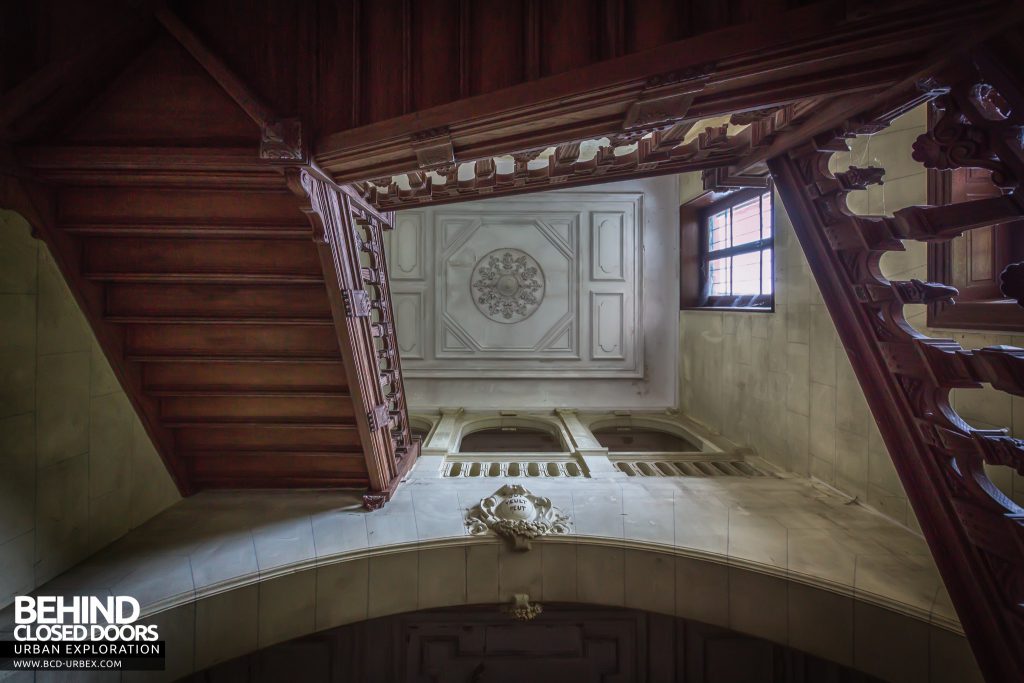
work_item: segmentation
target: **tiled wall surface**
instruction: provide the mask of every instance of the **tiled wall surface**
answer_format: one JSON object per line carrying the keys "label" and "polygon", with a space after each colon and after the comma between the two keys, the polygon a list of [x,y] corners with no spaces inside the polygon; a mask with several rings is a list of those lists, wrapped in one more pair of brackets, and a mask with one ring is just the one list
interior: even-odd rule
{"label": "tiled wall surface", "polygon": [[[167,672],[127,675],[123,680],[174,680],[188,673],[284,640],[364,619],[437,607],[507,603],[519,592],[542,604],[567,602],[628,607],[687,618],[749,634],[857,668],[892,683],[972,683],[981,680],[928,550],[919,536],[799,477],[588,480],[485,479],[439,480],[426,457],[383,509],[366,513],[357,492],[209,491],[187,498],[42,589],[57,594],[105,593],[134,595],[167,641]],[[466,514],[505,483],[521,484],[569,517],[568,533],[535,539],[529,552],[518,551],[492,534],[471,535]],[[0,610],[0,639],[12,626],[12,609]]]}
{"label": "tiled wall surface", "polygon": [[30,237],[29,225],[14,212],[0,211],[0,508],[0,608],[12,601],[14,594],[25,593],[62,572],[178,500],[178,493],[98,346],[84,318],[44,245]]}
{"label": "tiled wall surface", "polygon": [[[735,442],[755,448],[758,454],[796,473],[816,477],[905,524],[916,526],[897,476],[787,216],[776,193],[776,312],[768,313],[683,312],[680,317],[681,362],[680,393],[682,412]],[[832,169],[872,165],[887,168],[883,185],[850,195],[850,208],[862,214],[888,214],[906,206],[926,203],[926,170],[911,158],[911,144],[925,130],[926,114],[923,106],[896,120],[890,128],[874,136],[855,139],[851,152],[833,156]],[[1017,436],[1024,435],[1024,400],[989,389],[958,391],[953,398],[957,409],[973,425],[1011,427]],[[926,278],[926,245],[908,241],[906,252],[886,254],[882,262],[884,274],[893,279]],[[1024,338],[925,330],[924,306],[908,313],[909,320],[931,336],[952,337],[966,347],[1006,344],[1024,345]],[[1005,472],[992,473],[998,485],[1024,504],[1024,479],[1004,467]],[[680,175],[681,202],[700,193],[700,174]]]}

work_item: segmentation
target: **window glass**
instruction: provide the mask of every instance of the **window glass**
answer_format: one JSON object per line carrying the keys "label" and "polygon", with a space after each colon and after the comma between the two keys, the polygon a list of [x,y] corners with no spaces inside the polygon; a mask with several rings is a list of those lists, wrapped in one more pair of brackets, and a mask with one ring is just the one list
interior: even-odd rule
{"label": "window glass", "polygon": [[772,195],[770,190],[756,193],[749,192],[725,200],[710,211],[705,221],[707,232],[707,251],[704,255],[705,290],[709,306],[740,306],[748,308],[771,308],[773,289],[773,234]]}

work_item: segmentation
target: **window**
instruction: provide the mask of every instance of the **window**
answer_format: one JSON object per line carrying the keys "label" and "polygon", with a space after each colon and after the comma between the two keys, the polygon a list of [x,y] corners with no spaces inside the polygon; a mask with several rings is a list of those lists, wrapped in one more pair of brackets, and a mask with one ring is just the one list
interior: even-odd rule
{"label": "window", "polygon": [[481,429],[466,435],[460,442],[459,453],[472,453],[476,452],[491,453],[521,453],[544,452],[559,452],[563,450],[557,436],[541,429],[515,426]]}
{"label": "window", "polygon": [[[683,232],[682,246],[684,254],[681,278],[691,278],[688,296],[686,283],[682,283],[682,308],[722,308],[773,311],[774,268],[773,247],[774,232],[772,190],[768,188],[743,190],[699,207],[682,207],[681,216]],[[688,244],[692,253],[688,260],[686,253]],[[687,219],[690,223],[688,236]]]}
{"label": "window", "polygon": [[597,428],[592,433],[599,443],[611,452],[692,452],[701,450],[697,446],[674,434],[650,428],[640,428],[625,426]]}

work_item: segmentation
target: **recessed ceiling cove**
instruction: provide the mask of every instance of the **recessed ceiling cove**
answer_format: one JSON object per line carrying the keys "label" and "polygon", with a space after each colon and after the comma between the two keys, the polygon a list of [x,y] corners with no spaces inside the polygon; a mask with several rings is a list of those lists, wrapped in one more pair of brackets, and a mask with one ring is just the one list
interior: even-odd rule
{"label": "recessed ceiling cove", "polygon": [[[645,307],[663,305],[661,288],[672,292],[676,269],[665,249],[672,249],[676,226],[670,223],[653,230],[647,215],[652,202],[671,206],[674,185],[653,179],[576,191],[558,191],[398,212],[387,242],[396,329],[406,379],[483,381],[551,378],[644,380],[649,358],[644,343],[651,326],[643,322]],[[674,305],[668,319],[658,323],[673,341],[678,322]],[[650,192],[650,186],[664,186],[668,200],[655,199]],[[653,259],[645,263],[645,250],[653,248]]]}

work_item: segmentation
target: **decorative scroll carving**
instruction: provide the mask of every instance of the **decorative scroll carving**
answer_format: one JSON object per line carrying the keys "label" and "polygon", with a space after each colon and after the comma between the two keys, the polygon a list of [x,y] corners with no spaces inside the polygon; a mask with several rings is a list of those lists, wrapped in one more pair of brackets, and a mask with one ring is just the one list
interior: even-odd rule
{"label": "decorative scroll carving", "polygon": [[467,514],[466,524],[470,534],[477,535],[485,534],[490,531],[506,537],[512,541],[515,551],[530,551],[532,540],[548,534],[565,534],[569,532],[569,518],[552,505],[549,499],[536,496],[520,485],[509,484],[502,487],[489,497],[485,498]]}
{"label": "decorative scroll carving", "polygon": [[417,159],[418,166],[424,170],[439,169],[454,162],[455,158],[453,145],[449,130],[445,127],[422,131],[412,135],[412,147]]}
{"label": "decorative scroll carving", "polygon": [[[903,305],[953,297],[957,290],[939,283],[886,281],[878,266],[884,252],[903,249],[902,239],[948,239],[966,230],[1014,219],[1021,213],[1015,193],[943,207],[908,207],[891,218],[853,215],[845,204],[848,193],[881,178],[881,169],[830,174],[827,166],[832,153],[846,149],[847,137],[884,128],[904,107],[896,101],[850,122],[768,163],[793,225],[910,499],[979,661],[991,680],[1024,680],[1024,632],[1019,605],[1024,604],[1024,512],[988,479],[984,465],[1010,466],[1020,472],[1024,463],[1024,441],[1007,436],[1004,430],[975,430],[957,415],[949,401],[950,388],[971,390],[984,384],[1019,395],[1024,391],[1024,350],[1006,346],[967,351],[951,340],[929,339],[905,323]],[[927,87],[942,100],[944,114],[935,127],[914,144],[914,158],[935,169],[970,165],[993,170],[1006,190],[1018,191],[1022,152],[1012,141],[1020,136],[1021,115],[1007,111],[983,80],[961,74],[949,89],[931,82]]]}
{"label": "decorative scroll carving", "polygon": [[513,595],[513,599],[512,604],[504,607],[502,610],[512,618],[518,621],[531,621],[543,612],[543,607],[538,603],[531,603],[530,598],[528,594],[517,593]]}
{"label": "decorative scroll carving", "polygon": [[302,136],[301,122],[298,118],[269,121],[262,126],[259,155],[261,159],[277,161],[301,161],[305,160],[305,154]]}
{"label": "decorative scroll carving", "polygon": [[477,198],[482,195],[491,196],[531,191],[554,185],[580,185],[651,172],[667,173],[730,166],[750,147],[749,135],[729,136],[728,125],[705,129],[688,143],[681,143],[692,124],[674,122],[648,135],[647,129],[634,135],[621,134],[599,149],[593,157],[580,160],[580,141],[558,145],[543,167],[529,168],[529,162],[538,158],[544,150],[528,150],[511,155],[514,163],[511,171],[505,171],[491,158],[472,164],[472,177],[458,180],[458,163],[435,169],[443,178],[428,176],[423,183],[409,183],[409,189],[403,189],[391,178],[378,179],[361,184],[356,188],[365,199],[381,210],[388,210]]}
{"label": "decorative scroll carving", "polygon": [[656,76],[649,79],[637,99],[627,110],[622,123],[622,132],[616,139],[616,143],[622,144],[635,141],[650,132],[669,128],[685,117],[697,93],[703,90],[708,79],[715,71],[715,64],[710,63]]}
{"label": "decorative scroll carving", "polygon": [[770,117],[781,108],[776,106],[748,111],[735,113],[730,116],[730,124],[739,126],[752,124]]}
{"label": "decorative scroll carving", "polygon": [[376,406],[367,414],[370,431],[376,431],[382,428],[390,422],[390,417],[387,405],[381,404]]}
{"label": "decorative scroll carving", "polygon": [[345,289],[341,291],[347,317],[364,317],[370,315],[371,305],[368,293],[364,289],[354,290]]}
{"label": "decorative scroll carving", "polygon": [[885,169],[871,166],[862,168],[853,166],[849,166],[847,171],[834,173],[835,177],[839,182],[841,187],[844,191],[855,190],[864,190],[871,184],[882,185]]}
{"label": "decorative scroll carving", "polygon": [[954,287],[939,283],[925,282],[915,279],[908,281],[895,281],[890,283],[899,300],[903,304],[926,304],[937,301],[950,300],[958,294],[958,290]]}
{"label": "decorative scroll carving", "polygon": [[1024,153],[1020,145],[1022,117],[1023,112],[1013,112],[1013,120],[1008,121],[1009,114],[1005,100],[991,85],[977,82],[973,77],[965,77],[951,86],[948,93],[937,98],[934,105],[942,113],[930,131],[919,137],[913,146],[913,158],[931,169],[948,170],[963,167],[985,168],[992,171],[992,182],[999,187],[1010,190],[1020,182],[1024,168]]}

